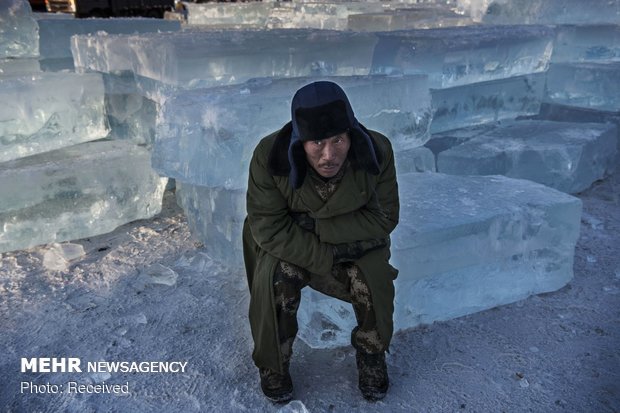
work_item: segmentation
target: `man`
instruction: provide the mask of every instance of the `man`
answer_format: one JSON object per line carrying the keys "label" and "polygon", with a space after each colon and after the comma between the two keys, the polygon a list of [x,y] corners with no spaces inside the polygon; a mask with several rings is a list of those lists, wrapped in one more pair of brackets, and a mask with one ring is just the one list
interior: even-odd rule
{"label": "man", "polygon": [[387,138],[358,124],[345,92],[335,83],[322,81],[309,84],[296,92],[292,102],[292,120],[280,130],[262,139],[255,149],[250,167],[247,197],[247,213],[243,233],[244,258],[251,295],[249,315],[254,344],[253,359],[258,368],[264,394],[274,402],[285,402],[292,398],[293,387],[289,371],[293,342],[297,332],[297,312],[303,287],[308,286],[332,296],[352,303],[358,324],[351,334],[359,375],[359,388],[366,399],[373,401],[385,397],[389,384],[385,356],[393,331],[392,321],[394,290],[393,283],[398,271],[390,265],[389,235],[398,223],[399,201],[392,148]]}

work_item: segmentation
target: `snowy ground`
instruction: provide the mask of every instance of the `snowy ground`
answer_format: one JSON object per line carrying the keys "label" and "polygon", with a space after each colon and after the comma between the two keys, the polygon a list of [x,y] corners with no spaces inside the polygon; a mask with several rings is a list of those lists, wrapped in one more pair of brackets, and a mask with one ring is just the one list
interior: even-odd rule
{"label": "snowy ground", "polygon": [[[245,315],[248,307],[247,285],[242,271],[230,272],[210,259],[203,248],[191,240],[185,220],[171,193],[166,194],[164,211],[154,219],[135,222],[106,235],[72,242],[83,247],[85,254],[66,263],[62,260],[54,262],[51,246],[2,254],[0,262],[0,345],[4,356],[0,361],[0,410],[8,412],[213,412],[278,411],[260,392],[257,373],[250,360],[251,342]],[[356,387],[357,376],[353,349],[312,350],[298,340],[291,369],[297,396],[310,412],[620,412],[620,172],[580,195],[585,205],[581,237],[576,251],[574,280],[564,289],[484,312],[395,334],[388,361],[392,386],[385,400],[374,404],[363,401]],[[188,361],[186,373],[117,373],[110,376],[87,373],[20,373],[21,357],[79,357],[84,364],[88,361]],[[62,385],[71,381],[87,383],[129,384],[130,395],[92,394],[21,394],[21,382]],[[54,265],[61,270],[49,270],[43,263],[47,252],[47,267]]]}

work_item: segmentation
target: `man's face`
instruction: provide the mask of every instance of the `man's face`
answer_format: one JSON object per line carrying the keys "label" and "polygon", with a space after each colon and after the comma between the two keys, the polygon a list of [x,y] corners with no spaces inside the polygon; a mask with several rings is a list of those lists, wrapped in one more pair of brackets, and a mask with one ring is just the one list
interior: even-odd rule
{"label": "man's face", "polygon": [[346,132],[321,140],[312,140],[303,142],[303,146],[306,154],[307,161],[319,175],[325,178],[330,178],[336,175],[346,160],[351,143],[348,133]]}

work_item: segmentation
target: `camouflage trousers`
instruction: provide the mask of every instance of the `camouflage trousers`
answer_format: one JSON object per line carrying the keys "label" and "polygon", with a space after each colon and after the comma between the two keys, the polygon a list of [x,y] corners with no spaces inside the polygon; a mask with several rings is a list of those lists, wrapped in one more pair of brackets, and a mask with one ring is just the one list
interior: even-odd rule
{"label": "camouflage trousers", "polygon": [[273,281],[274,285],[275,305],[279,336],[279,343],[285,364],[289,363],[292,353],[292,346],[298,330],[297,313],[301,299],[301,290],[307,286],[331,296],[352,303],[358,325],[353,331],[351,337],[352,345],[357,349],[366,353],[379,353],[386,350],[382,344],[376,326],[376,321],[371,294],[363,273],[358,266],[352,263],[344,263],[334,265],[330,276],[323,276],[311,273],[303,268],[284,261],[279,261],[275,271]]}

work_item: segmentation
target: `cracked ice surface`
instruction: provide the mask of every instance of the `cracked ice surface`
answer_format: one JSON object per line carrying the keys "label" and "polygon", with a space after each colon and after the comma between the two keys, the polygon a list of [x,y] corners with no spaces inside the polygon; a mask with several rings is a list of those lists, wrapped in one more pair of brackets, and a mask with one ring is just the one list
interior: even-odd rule
{"label": "cracked ice surface", "polygon": [[[248,166],[255,146],[261,138],[281,128],[290,118],[290,103],[295,90],[319,78],[296,78],[292,79],[264,79],[233,86],[201,90],[183,91],[167,99],[159,115],[157,136],[153,150],[153,167],[161,174],[187,183],[212,187],[224,186],[231,189],[246,189]],[[397,77],[373,76],[326,78],[340,84],[347,93],[359,121],[367,127],[383,133],[389,137],[396,150],[407,149],[423,145],[429,139],[430,99],[425,75]]]}
{"label": "cracked ice surface", "polygon": [[0,77],[0,100],[4,103],[0,109],[0,162],[6,161],[105,137],[108,131],[104,116],[104,88],[101,75],[93,73],[81,75],[73,73],[40,73],[27,76],[8,76]]}
{"label": "cracked ice surface", "polygon": [[[401,196],[401,220],[392,237],[392,262],[401,271],[395,282],[396,290],[394,321],[396,330],[410,328],[420,324],[449,319],[522,299],[532,294],[556,290],[566,284],[573,276],[573,255],[580,228],[581,203],[579,199],[536,183],[499,176],[450,176],[438,173],[410,173],[399,176],[399,189]],[[298,314],[300,329],[299,336],[312,347],[331,347],[349,344],[351,330],[355,324],[351,305],[304,288],[301,307]]]}
{"label": "cracked ice surface", "polygon": [[440,153],[437,159],[438,172],[461,175],[504,175],[509,177],[531,180],[568,193],[576,193],[586,189],[595,181],[603,178],[613,170],[616,157],[617,133],[616,126],[609,124],[560,122],[541,121],[520,121],[504,124],[455,147]]}
{"label": "cracked ice surface", "polygon": [[31,8],[28,2],[24,0],[2,0],[0,3],[0,59],[8,57],[37,57],[39,54],[39,32],[37,24],[33,16]]}
{"label": "cracked ice surface", "polygon": [[0,252],[29,248],[35,245],[83,238],[109,232],[118,226],[139,219],[149,218],[159,213],[167,179],[159,177],[150,167],[150,155],[147,150],[126,142],[114,141],[99,141],[86,143],[0,164],[0,186],[3,190],[0,205]]}
{"label": "cracked ice surface", "polygon": [[428,73],[430,88],[445,88],[536,73],[541,73],[547,71],[553,48],[554,30],[545,26],[470,26],[440,29],[412,30],[378,33],[379,39],[373,58],[372,73],[403,73],[407,74]]}
{"label": "cracked ice surface", "polygon": [[265,77],[340,76],[368,75],[376,37],[370,34],[321,30],[299,30],[243,31],[193,31],[169,33],[148,33],[137,35],[80,35],[72,37],[72,49],[76,70],[90,70],[108,73],[131,71],[138,76],[157,81],[167,85],[185,88],[197,88],[242,83],[252,78]]}

